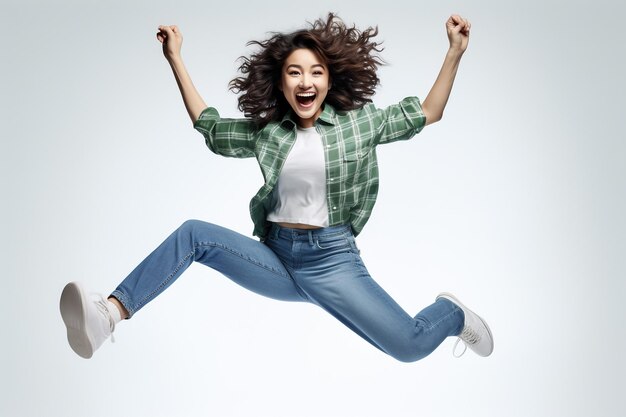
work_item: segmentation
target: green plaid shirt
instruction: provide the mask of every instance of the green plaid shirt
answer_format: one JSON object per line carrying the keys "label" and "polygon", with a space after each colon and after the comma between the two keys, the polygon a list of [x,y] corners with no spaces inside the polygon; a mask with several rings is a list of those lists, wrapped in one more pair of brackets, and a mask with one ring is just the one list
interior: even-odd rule
{"label": "green plaid shirt", "polygon": [[[349,223],[355,236],[359,234],[369,218],[376,201],[379,183],[377,160],[375,149],[377,145],[410,138],[422,130],[426,121],[418,97],[407,97],[399,103],[380,110],[372,104],[368,104],[359,109],[340,113],[327,103],[314,125],[322,138],[325,151],[326,182],[329,226]],[[202,133],[210,150],[219,155],[239,158],[256,157],[266,181],[250,202],[250,212],[254,225],[254,235],[264,239],[268,231],[269,224],[266,220],[273,190],[285,161],[296,139],[296,123],[292,111],[279,122],[271,122],[261,129],[257,129],[251,119],[222,119],[216,109],[209,107],[203,111],[193,127]]]}

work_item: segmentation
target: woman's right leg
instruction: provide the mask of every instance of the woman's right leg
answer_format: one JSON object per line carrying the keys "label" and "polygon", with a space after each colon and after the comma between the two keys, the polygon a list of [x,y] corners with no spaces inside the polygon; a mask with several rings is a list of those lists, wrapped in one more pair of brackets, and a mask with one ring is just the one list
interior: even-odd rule
{"label": "woman's right leg", "polygon": [[[128,275],[111,295],[114,300],[118,300],[128,312],[127,319],[157,296],[176,280],[194,260],[220,272],[245,288],[271,298],[288,301],[303,301],[307,299],[291,278],[274,252],[263,243],[225,228],[198,220],[188,220],[175,231]],[[60,305],[61,314],[66,325],[69,344],[76,353],[85,358],[90,358],[95,350],[110,336],[121,317],[117,313],[118,305],[97,294],[91,299],[79,283],[73,282],[66,285],[61,296]]]}
{"label": "woman's right leg", "polygon": [[218,271],[240,285],[261,295],[284,301],[302,301],[306,300],[274,252],[263,243],[223,227],[198,220],[187,220],[131,272],[111,294],[125,307],[129,314],[129,318],[168,287],[195,261],[210,267]]}

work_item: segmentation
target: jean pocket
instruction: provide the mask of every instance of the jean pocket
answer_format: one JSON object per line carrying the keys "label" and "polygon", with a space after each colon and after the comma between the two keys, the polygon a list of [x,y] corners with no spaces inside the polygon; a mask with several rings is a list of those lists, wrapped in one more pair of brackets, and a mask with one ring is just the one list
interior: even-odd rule
{"label": "jean pocket", "polygon": [[331,237],[318,237],[315,239],[315,243],[318,248],[323,250],[349,248],[350,246],[349,242],[347,237],[343,235],[339,236]]}
{"label": "jean pocket", "polygon": [[354,236],[349,236],[347,239],[351,249],[352,249],[352,251],[358,255],[360,255],[360,250],[357,245]]}

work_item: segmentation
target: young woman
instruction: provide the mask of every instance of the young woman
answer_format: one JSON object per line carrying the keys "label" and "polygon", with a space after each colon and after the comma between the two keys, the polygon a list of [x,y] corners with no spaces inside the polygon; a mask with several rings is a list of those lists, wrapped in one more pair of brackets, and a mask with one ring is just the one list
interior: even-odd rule
{"label": "young woman", "polygon": [[360,256],[355,240],[370,216],[379,189],[375,146],[413,137],[427,125],[441,119],[462,56],[468,45],[470,22],[455,14],[445,22],[450,45],[437,80],[423,103],[415,96],[383,109],[374,108],[370,99],[379,81],[375,70],[382,62],[376,54],[382,50],[372,39],[379,31],[374,27],[363,31],[347,26],[332,13],[325,20],[319,19],[305,29],[287,34],[278,33],[263,42],[252,41],[259,49],[240,65],[241,76],[232,80],[229,87],[239,94],[239,109],[245,113],[245,119],[222,119],[216,109],[207,107],[194,86],[181,59],[182,34],[176,26],[159,26],[157,37],[175,77],[194,127],[203,134],[210,151],[228,157],[256,157],[266,182],[251,200],[250,211],[258,241],[213,224],[195,220],[185,221],[121,283],[109,297],[90,298],[79,283],[68,283],[61,294],[60,307],[71,348],[86,359],[111,335],[118,321],[129,318],[173,283],[193,261],[207,265],[253,292],[279,300],[311,302],[321,307],[373,345],[400,361],[416,361],[428,355],[447,337],[456,336],[480,356],[491,355],[494,341],[486,323],[451,294],[440,294],[434,303],[411,318],[370,276]]}

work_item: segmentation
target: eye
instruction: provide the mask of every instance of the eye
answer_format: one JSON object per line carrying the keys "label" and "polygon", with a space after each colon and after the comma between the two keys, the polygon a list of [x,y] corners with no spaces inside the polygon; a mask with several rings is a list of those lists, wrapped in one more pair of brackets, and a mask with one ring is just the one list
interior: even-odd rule
{"label": "eye", "polygon": [[288,75],[295,76],[299,75],[299,71],[294,70],[290,70],[289,72],[288,70]]}

